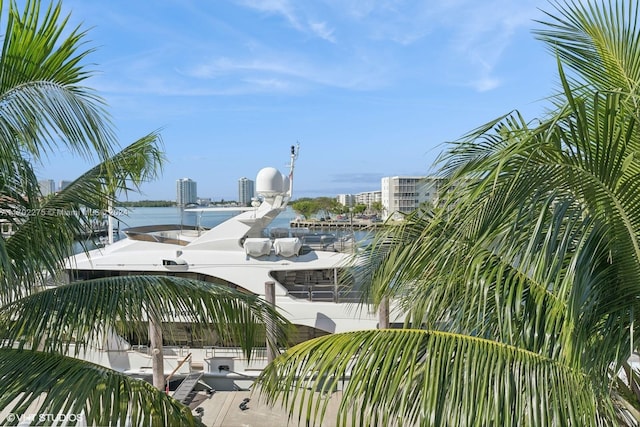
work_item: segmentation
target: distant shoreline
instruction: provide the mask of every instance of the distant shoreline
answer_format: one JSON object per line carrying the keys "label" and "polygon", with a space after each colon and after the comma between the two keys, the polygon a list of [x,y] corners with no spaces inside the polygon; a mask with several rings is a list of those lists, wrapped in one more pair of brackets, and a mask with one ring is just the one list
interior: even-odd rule
{"label": "distant shoreline", "polygon": [[176,201],[156,200],[142,200],[140,201],[119,201],[115,204],[119,207],[172,207],[176,206]]}
{"label": "distant shoreline", "polygon": [[[170,200],[143,200],[139,201],[118,201],[116,204],[117,207],[123,207],[127,208],[136,207],[178,207],[176,201]],[[219,206],[238,206],[237,202],[233,201],[220,201],[222,202],[211,203],[207,205],[198,205],[196,204],[186,206],[188,207],[196,207]]]}
{"label": "distant shoreline", "polygon": [[375,222],[368,219],[353,219],[349,221],[341,220],[343,221],[327,220],[322,221],[316,220],[294,220],[290,221],[290,228],[300,228],[319,229],[323,228],[332,229],[376,229],[385,225],[382,221],[378,222]]}

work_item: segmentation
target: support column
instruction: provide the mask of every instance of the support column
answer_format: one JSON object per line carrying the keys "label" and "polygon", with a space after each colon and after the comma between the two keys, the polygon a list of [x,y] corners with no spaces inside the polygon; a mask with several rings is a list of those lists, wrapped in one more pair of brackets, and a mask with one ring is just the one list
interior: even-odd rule
{"label": "support column", "polygon": [[390,325],[389,318],[389,301],[387,297],[384,297],[380,303],[378,310],[378,329],[388,329]]}
{"label": "support column", "polygon": [[[266,340],[267,358],[267,362],[270,363],[276,358],[278,353],[277,346],[277,338],[275,332],[275,326],[272,321],[267,319],[266,328]],[[275,308],[275,282],[271,281],[267,281],[265,284],[265,299],[268,304]]]}
{"label": "support column", "polygon": [[159,390],[164,391],[165,389],[164,366],[162,335],[161,325],[160,321],[151,314],[149,314],[149,330],[150,352],[152,364],[153,386]]}
{"label": "support column", "polygon": [[113,218],[114,211],[113,210],[113,201],[109,198],[108,205],[107,219],[108,221],[107,225],[108,229],[107,231],[108,233],[108,244],[113,244],[114,242]]}

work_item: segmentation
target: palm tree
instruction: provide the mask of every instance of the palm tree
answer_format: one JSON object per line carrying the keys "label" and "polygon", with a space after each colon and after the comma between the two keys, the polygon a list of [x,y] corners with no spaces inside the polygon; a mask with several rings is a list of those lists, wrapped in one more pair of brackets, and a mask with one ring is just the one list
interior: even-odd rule
{"label": "palm tree", "polygon": [[372,203],[370,208],[373,213],[377,215],[381,215],[384,209],[381,201],[376,201]]}
{"label": "palm tree", "polygon": [[[137,189],[140,184],[157,176],[163,163],[159,134],[152,133],[118,151],[103,101],[83,84],[91,74],[82,63],[91,50],[83,48],[84,33],[78,28],[67,31],[60,3],[49,6],[42,15],[40,1],[26,1],[23,14],[12,1],[6,12],[6,29],[0,60],[0,219],[13,225],[15,233],[8,237],[0,237],[0,363],[0,405],[6,417],[0,422],[14,424],[25,413],[79,415],[89,425],[193,425],[197,423],[189,409],[149,384],[76,358],[90,345],[117,327],[127,332],[152,319],[163,320],[163,314],[178,309],[192,322],[212,323],[219,334],[241,343],[246,355],[250,358],[257,333],[265,323],[274,323],[278,340],[284,339],[285,323],[273,308],[253,295],[243,295],[231,289],[201,282],[170,277],[134,276],[86,281],[59,285],[55,278],[71,254],[75,236],[83,230],[96,212],[103,213],[113,202],[116,194]],[[85,158],[99,159],[99,163],[53,197],[41,198],[34,168],[59,146]]]}
{"label": "palm tree", "polygon": [[452,145],[441,158],[441,175],[447,179],[446,200],[431,210],[419,210],[407,216],[404,224],[387,232],[368,250],[373,273],[367,296],[376,305],[390,297],[406,316],[405,328],[356,332],[327,336],[298,345],[274,361],[261,377],[261,389],[269,402],[283,401],[290,414],[314,423],[323,418],[328,399],[300,388],[300,379],[326,392],[337,386],[345,375],[351,375],[342,395],[337,421],[341,424],[500,425],[601,425],[637,422],[630,417],[638,400],[620,385],[619,371],[635,348],[640,307],[640,141],[638,100],[640,76],[640,34],[636,1],[582,2],[568,0],[565,4],[555,3],[556,14],[549,13],[537,35],[557,57],[562,91],[552,98],[554,109],[545,117],[528,123],[517,111],[484,125]]}

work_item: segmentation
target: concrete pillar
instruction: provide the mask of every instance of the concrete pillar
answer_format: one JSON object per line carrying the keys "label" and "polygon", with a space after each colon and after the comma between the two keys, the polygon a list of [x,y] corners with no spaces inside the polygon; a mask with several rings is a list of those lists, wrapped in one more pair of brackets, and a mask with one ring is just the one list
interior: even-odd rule
{"label": "concrete pillar", "polygon": [[150,351],[152,364],[153,386],[159,390],[164,391],[165,387],[164,367],[163,350],[161,323],[150,314],[149,317],[149,329]]}
{"label": "concrete pillar", "polygon": [[[276,341],[275,326],[271,321],[267,320],[266,327],[266,337],[267,359],[268,363],[270,363],[274,360],[278,353]],[[265,299],[268,304],[275,308],[275,282],[271,281],[267,281],[265,284]]]}
{"label": "concrete pillar", "polygon": [[389,301],[387,297],[384,297],[380,303],[378,310],[378,324],[379,322],[378,329],[388,329],[390,325],[389,318]]}

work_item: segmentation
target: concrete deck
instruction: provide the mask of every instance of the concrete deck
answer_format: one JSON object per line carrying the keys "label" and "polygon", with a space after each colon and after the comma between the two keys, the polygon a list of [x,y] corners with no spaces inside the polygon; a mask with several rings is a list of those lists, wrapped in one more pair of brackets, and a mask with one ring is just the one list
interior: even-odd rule
{"label": "concrete deck", "polygon": [[[269,407],[259,398],[258,393],[249,391],[219,391],[210,396],[199,394],[189,406],[194,410],[198,408],[203,408],[202,421],[208,427],[276,427],[307,425],[303,419],[299,424],[296,418],[289,421],[285,410],[279,407]],[[337,392],[328,397],[330,401],[322,424],[316,424],[317,426],[332,427],[336,425],[335,421],[341,393]],[[246,405],[249,409],[243,410],[239,407],[245,398],[251,399]]]}

